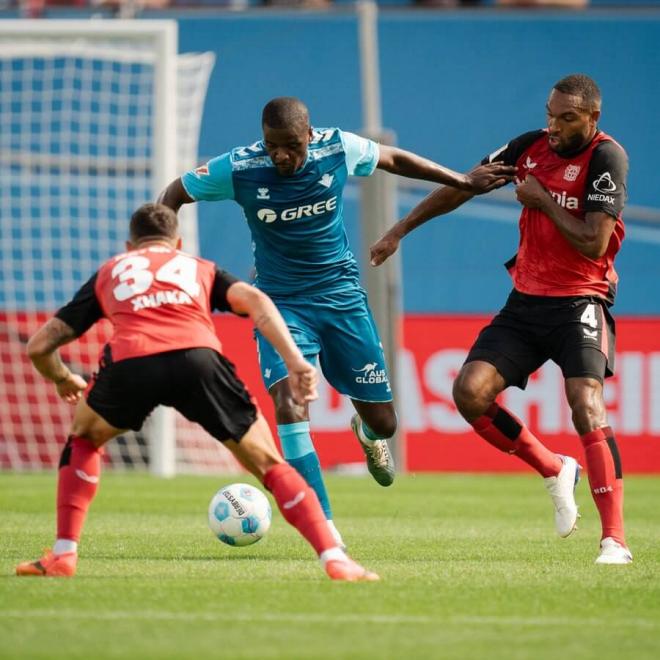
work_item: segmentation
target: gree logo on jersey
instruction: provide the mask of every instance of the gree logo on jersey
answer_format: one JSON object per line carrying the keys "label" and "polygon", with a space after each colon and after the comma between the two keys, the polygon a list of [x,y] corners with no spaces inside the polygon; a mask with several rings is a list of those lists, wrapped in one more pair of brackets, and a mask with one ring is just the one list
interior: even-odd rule
{"label": "gree logo on jersey", "polygon": [[320,201],[314,204],[307,204],[282,210],[279,214],[273,209],[265,208],[259,209],[256,214],[258,219],[266,223],[272,223],[279,218],[283,221],[290,221],[306,217],[311,217],[323,214],[330,211],[334,211],[337,207],[337,195],[328,199]]}
{"label": "gree logo on jersey", "polygon": [[568,197],[566,191],[557,192],[549,191],[552,197],[561,207],[569,209],[578,209],[579,205],[578,198],[569,196]]}

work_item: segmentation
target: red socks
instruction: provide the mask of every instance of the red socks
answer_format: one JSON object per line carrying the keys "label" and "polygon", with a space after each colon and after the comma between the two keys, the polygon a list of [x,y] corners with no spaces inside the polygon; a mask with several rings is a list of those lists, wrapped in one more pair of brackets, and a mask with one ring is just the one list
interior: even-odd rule
{"label": "red socks", "polygon": [[[613,431],[610,427],[604,427],[590,432],[580,437],[585,451],[585,458],[592,495],[600,515],[602,527],[602,538],[611,537],[625,546],[625,539],[623,525],[623,487],[621,463]],[[491,444],[502,451],[516,455],[532,467],[544,477],[556,476],[562,468],[561,459],[542,444],[521,421],[504,408],[494,402],[485,413],[471,424],[476,432]]]}
{"label": "red socks", "polygon": [[500,450],[517,456],[524,461],[544,477],[557,476],[561,470],[562,462],[558,455],[546,448],[529,430],[522,422],[507,410],[494,402],[483,415],[472,422],[472,426],[479,435]]}
{"label": "red socks", "polygon": [[57,501],[57,538],[79,541],[81,533],[89,506],[97,491],[101,468],[101,461],[102,449],[97,449],[89,440],[72,435],[68,439],[61,455],[59,466]]}
{"label": "red socks", "polygon": [[324,551],[337,546],[320,505],[317,496],[295,469],[286,463],[280,463],[269,469],[264,476],[264,485],[273,495],[284,518],[301,533],[319,555]]}
{"label": "red socks", "polygon": [[589,482],[593,498],[600,515],[602,527],[602,538],[611,537],[621,544],[626,546],[623,525],[623,484],[621,463],[613,431],[610,427],[603,427],[580,436],[584,449]]}

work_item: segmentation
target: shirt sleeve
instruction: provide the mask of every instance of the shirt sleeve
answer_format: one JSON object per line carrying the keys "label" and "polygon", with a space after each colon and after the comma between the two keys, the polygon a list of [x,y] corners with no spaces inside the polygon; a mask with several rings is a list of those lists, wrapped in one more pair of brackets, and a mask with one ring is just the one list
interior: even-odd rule
{"label": "shirt sleeve", "polygon": [[584,207],[586,212],[604,212],[616,218],[622,212],[627,196],[626,182],[628,170],[628,161],[625,151],[617,144],[609,139],[597,145],[592,154],[586,179]]}
{"label": "shirt sleeve", "polygon": [[481,164],[483,165],[495,162],[501,162],[506,165],[514,166],[524,151],[528,148],[546,132],[541,129],[525,133],[515,138],[482,159]]}
{"label": "shirt sleeve", "polygon": [[377,167],[380,155],[378,143],[349,132],[340,131],[340,134],[346,158],[346,163],[349,175],[362,176],[368,176],[372,174]]}
{"label": "shirt sleeve", "polygon": [[96,296],[95,287],[98,273],[95,273],[78,291],[70,302],[61,308],[55,313],[55,317],[60,319],[74,330],[76,337],[81,337],[92,325],[105,316]]}
{"label": "shirt sleeve", "polygon": [[227,299],[227,291],[231,285],[242,280],[222,269],[216,268],[214,281],[211,293],[211,309],[216,309],[220,311],[232,311],[229,303]]}
{"label": "shirt sleeve", "polygon": [[231,159],[231,153],[226,153],[211,160],[207,163],[185,173],[181,178],[182,185],[190,197],[196,201],[218,201],[228,199],[234,199],[234,194]]}

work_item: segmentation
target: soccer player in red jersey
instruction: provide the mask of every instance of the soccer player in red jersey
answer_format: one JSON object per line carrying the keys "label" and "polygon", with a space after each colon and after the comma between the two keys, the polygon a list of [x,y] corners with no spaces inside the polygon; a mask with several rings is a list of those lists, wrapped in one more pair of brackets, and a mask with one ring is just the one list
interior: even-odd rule
{"label": "soccer player in red jersey", "polygon": [[[601,114],[601,93],[595,82],[583,74],[568,75],[554,85],[547,102],[547,128],[522,134],[482,160],[517,166],[516,196],[523,208],[519,221],[520,241],[517,255],[506,264],[515,285],[503,309],[480,333],[454,383],[453,395],[458,410],[480,436],[502,451],[516,455],[541,474],[554,503],[556,530],[562,538],[573,532],[578,514],[573,492],[579,478],[579,467],[574,458],[559,456],[547,449],[514,414],[496,402],[497,395],[512,384],[524,389],[529,375],[550,359],[561,367],[574,426],[582,442],[592,495],[601,518],[602,532],[598,564],[625,564],[633,561],[624,536],[622,468],[614,433],[607,421],[602,381],[613,374],[615,327],[608,308],[613,304],[618,277],[613,264],[625,234],[621,215],[626,196],[627,155],[620,145],[597,127]],[[372,265],[378,265],[397,250],[400,240],[416,227],[465,203],[472,197],[471,193],[443,186],[430,194],[371,248]]]}
{"label": "soccer player in red jersey", "polygon": [[[126,252],[106,261],[66,306],[62,307],[28,342],[28,354],[37,370],[55,384],[60,398],[76,406],[71,431],[59,461],[57,501],[57,540],[40,560],[18,564],[16,573],[23,576],[72,576],[76,573],[78,544],[87,512],[98,488],[103,444],[128,429],[139,430],[148,414],[159,404],[170,405],[201,426],[226,447],[272,493],[284,518],[312,544],[329,578],[348,581],[377,580],[378,576],[351,560],[337,544],[327,526],[318,498],[298,473],[279,454],[269,428],[231,363],[225,358],[211,318],[212,308],[248,316],[285,360],[293,395],[301,405],[316,398],[317,373],[294,343],[279,312],[267,295],[218,268],[211,262],[181,252],[176,213],[161,204],[145,204],[132,215]],[[82,377],[71,372],[62,362],[57,349],[79,337],[104,316],[113,324],[113,335],[102,351],[99,370],[89,387]]]}

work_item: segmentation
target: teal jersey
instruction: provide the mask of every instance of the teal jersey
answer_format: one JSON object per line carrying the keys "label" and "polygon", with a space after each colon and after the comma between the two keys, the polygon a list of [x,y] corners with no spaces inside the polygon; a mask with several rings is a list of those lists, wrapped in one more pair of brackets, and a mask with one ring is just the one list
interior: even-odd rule
{"label": "teal jersey", "polygon": [[358,268],[349,246],[343,220],[343,193],[348,175],[367,176],[375,171],[379,158],[379,147],[375,142],[336,128],[314,129],[305,164],[290,177],[278,174],[261,140],[247,147],[238,147],[183,175],[181,181],[189,196],[196,201],[234,199],[242,208],[252,234],[257,286],[272,296],[301,293],[329,293],[359,287]]}

